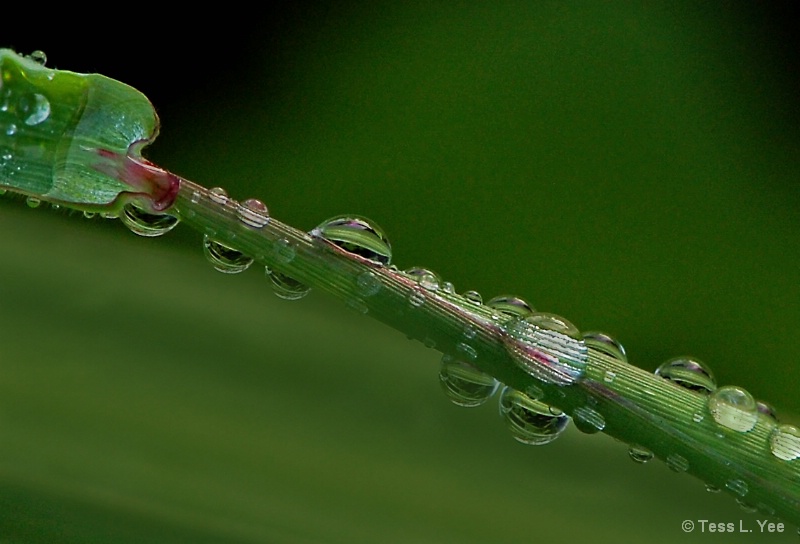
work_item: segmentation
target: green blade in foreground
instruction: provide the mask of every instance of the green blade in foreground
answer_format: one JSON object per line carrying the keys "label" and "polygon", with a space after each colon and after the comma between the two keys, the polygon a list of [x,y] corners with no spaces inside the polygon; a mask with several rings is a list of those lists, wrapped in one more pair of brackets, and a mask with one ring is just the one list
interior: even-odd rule
{"label": "green blade in foreground", "polygon": [[0,187],[31,196],[81,209],[96,210],[119,208],[121,195],[147,195],[154,201],[153,208],[158,209],[160,200],[169,194],[172,177],[141,159],[140,150],[153,141],[158,132],[158,118],[150,102],[143,94],[129,86],[101,75],[84,75],[66,71],[49,69],[31,59],[23,57],[7,49],[0,49]]}

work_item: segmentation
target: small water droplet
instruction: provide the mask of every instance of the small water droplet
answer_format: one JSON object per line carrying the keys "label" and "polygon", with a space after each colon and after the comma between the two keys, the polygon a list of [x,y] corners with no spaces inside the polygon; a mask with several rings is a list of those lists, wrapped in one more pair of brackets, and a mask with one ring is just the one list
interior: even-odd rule
{"label": "small water droplet", "polygon": [[631,444],[628,451],[630,458],[634,461],[638,463],[646,463],[653,459],[654,455],[652,451],[644,447],[637,444]]}
{"label": "small water droplet", "polygon": [[425,289],[431,291],[437,291],[440,287],[440,283],[441,281],[438,275],[431,271],[423,268],[415,267],[405,271],[405,274],[413,278],[415,278],[418,284]]}
{"label": "small water droplet", "polygon": [[467,344],[462,342],[457,344],[456,347],[457,351],[465,358],[469,361],[474,361],[478,358],[478,354],[475,348]]}
{"label": "small water droplet", "polygon": [[770,448],[774,456],[782,460],[788,461],[800,458],[800,431],[797,427],[786,424],[781,424],[773,429],[769,438]]}
{"label": "small water droplet", "polygon": [[197,204],[200,202],[201,198],[201,194],[199,191],[195,190],[192,194],[190,200],[193,204]]}
{"label": "small water droplet", "polygon": [[473,325],[467,322],[463,329],[463,336],[468,340],[472,340],[477,336],[477,331]]}
{"label": "small water droplet", "polygon": [[724,427],[741,432],[747,432],[754,428],[758,420],[758,414],[755,401],[750,393],[742,388],[734,386],[725,386],[714,391],[710,396],[708,402],[708,409],[715,421]]}
{"label": "small water droplet", "polygon": [[563,433],[570,419],[563,413],[556,415],[552,413],[548,404],[532,399],[523,393],[506,386],[501,393],[499,404],[500,410],[513,437],[521,443],[532,445],[543,445],[551,443]]}
{"label": "small water droplet", "polygon": [[[345,301],[346,306],[355,311],[363,315],[368,313],[369,308],[363,300],[358,298],[353,298]],[[432,345],[428,347],[433,347]]]}
{"label": "small water droplet", "polygon": [[96,212],[86,211],[84,211],[83,214],[84,218],[87,219],[92,219],[96,216]]}
{"label": "small water droplet", "polygon": [[32,208],[36,208],[40,206],[42,200],[38,198],[33,196],[28,196],[26,199],[26,203],[28,207]]}
{"label": "small water droplet", "polygon": [[179,222],[179,218],[166,214],[152,214],[147,212],[133,202],[128,202],[123,208],[120,217],[121,222],[137,235],[145,237],[155,237],[160,236],[170,231],[176,227]]}
{"label": "small water droplet", "polygon": [[445,281],[442,285],[442,291],[449,294],[455,294],[455,287],[453,283],[448,281]]}
{"label": "small water droplet", "polygon": [[612,371],[609,370],[604,373],[604,381],[607,383],[613,383],[616,377],[616,373]]}
{"label": "small water droplet", "polygon": [[291,301],[300,299],[304,297],[310,292],[311,288],[304,284],[284,274],[271,270],[265,266],[265,271],[266,275],[270,280],[273,291],[276,296],[282,299]]}
{"label": "small water droplet", "polygon": [[587,434],[593,434],[603,430],[605,427],[605,418],[596,410],[588,406],[582,406],[575,409],[572,416],[573,422],[576,428],[580,431]]}
{"label": "small water droplet", "polygon": [[767,403],[762,401],[756,401],[756,407],[758,412],[766,416],[776,422],[778,421],[778,419],[774,407]]}
{"label": "small water droplet", "polygon": [[274,250],[275,258],[278,262],[286,264],[290,263],[296,257],[296,250],[288,239],[283,239],[275,243]]}
{"label": "small water droplet", "polygon": [[0,188],[0,196],[2,196],[6,194],[7,192],[7,190],[3,188]]}
{"label": "small water droplet", "polygon": [[655,374],[671,381],[685,388],[705,394],[713,393],[717,387],[715,379],[710,369],[703,363],[696,359],[688,357],[676,357],[665,362],[656,369]]}
{"label": "small water droplet", "polygon": [[11,123],[6,128],[5,132],[7,136],[13,136],[17,131],[17,127],[15,124]]}
{"label": "small water droplet", "polygon": [[223,205],[227,205],[230,199],[227,192],[224,188],[218,187],[214,187],[209,190],[209,199],[215,203]]}
{"label": "small water droplet", "polygon": [[20,100],[17,106],[17,113],[26,125],[30,126],[34,126],[43,122],[49,117],[51,110],[50,103],[46,97],[39,93],[31,93],[33,94],[24,95]]}
{"label": "small water droplet", "polygon": [[217,271],[228,274],[240,273],[247,269],[253,262],[253,258],[246,255],[237,250],[219,242],[211,238],[207,235],[204,235],[203,244],[204,253],[207,259]]}
{"label": "small water droplet", "polygon": [[461,294],[463,298],[472,304],[480,306],[482,303],[482,297],[479,292],[473,290],[469,290]]}
{"label": "small water droplet", "polygon": [[378,277],[372,271],[365,271],[358,276],[356,282],[357,289],[360,294],[365,297],[373,296],[379,292],[382,286]]}
{"label": "small water droplet", "polygon": [[748,494],[749,488],[747,484],[744,480],[738,479],[731,479],[726,482],[726,488],[741,497],[743,497]]}
{"label": "small water droplet", "polygon": [[541,400],[544,396],[544,391],[538,386],[534,384],[529,384],[525,390],[525,394],[530,398],[534,400]]}
{"label": "small water droplet", "polygon": [[409,305],[416,308],[422,306],[425,302],[425,294],[421,289],[417,288],[410,292],[408,297]]}
{"label": "small water droplet", "polygon": [[0,161],[5,162],[11,161],[13,158],[13,153],[11,149],[7,147],[3,146],[1,147],[0,148]]}
{"label": "small water droplet", "polygon": [[237,215],[242,222],[254,228],[261,228],[267,225],[270,218],[267,206],[258,199],[250,198],[237,205]]}
{"label": "small water droplet", "polygon": [[668,467],[672,470],[676,472],[685,472],[689,469],[689,464],[688,460],[684,457],[678,454],[669,454],[666,459],[666,463]]}
{"label": "small water droplet", "polygon": [[736,502],[740,507],[741,510],[747,513],[755,513],[759,510],[754,505],[747,503],[744,499],[740,498],[735,498]]}
{"label": "small water droplet", "polygon": [[510,295],[501,295],[493,298],[486,303],[487,306],[496,310],[502,314],[512,317],[521,318],[526,317],[534,312],[533,307],[524,300],[518,297]]}
{"label": "small water droplet", "polygon": [[44,51],[40,50],[35,50],[26,57],[30,59],[42,66],[46,65],[47,60],[47,56]]}
{"label": "small water droplet", "polygon": [[704,420],[704,415],[700,412],[699,411],[694,413],[692,418],[695,423],[699,423]]}
{"label": "small water droplet", "polygon": [[714,493],[714,494],[722,492],[721,491],[721,489],[711,484],[706,484],[705,488],[707,492]]}
{"label": "small water droplet", "polygon": [[310,233],[332,243],[347,252],[361,257],[376,264],[389,265],[391,261],[392,253],[390,244],[382,229],[372,221],[362,217],[350,215],[344,215],[329,219],[318,226]]}
{"label": "small water droplet", "polygon": [[614,338],[602,332],[594,331],[582,333],[582,337],[588,348],[594,349],[611,357],[622,362],[627,362],[627,356],[624,347]]}
{"label": "small water droplet", "polygon": [[491,376],[480,371],[471,365],[446,354],[442,357],[439,377],[442,388],[448,398],[456,405],[466,407],[475,407],[484,403],[494,394],[498,387],[498,382]]}

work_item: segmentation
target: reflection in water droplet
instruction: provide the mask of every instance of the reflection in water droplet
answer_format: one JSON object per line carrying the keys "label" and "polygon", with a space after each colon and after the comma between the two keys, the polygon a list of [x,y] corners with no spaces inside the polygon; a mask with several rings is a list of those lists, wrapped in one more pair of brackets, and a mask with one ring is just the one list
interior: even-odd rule
{"label": "reflection in water droplet", "polygon": [[129,202],[123,208],[120,217],[121,222],[137,235],[145,237],[155,237],[160,236],[170,231],[177,226],[179,222],[179,218],[166,214],[152,214],[145,211],[133,202]]}
{"label": "reflection in water droplet", "polygon": [[30,196],[26,198],[26,203],[28,207],[32,208],[36,208],[40,206],[41,202],[39,198],[31,196]]}
{"label": "reflection in water droplet", "polygon": [[50,103],[46,97],[38,93],[32,93],[21,98],[17,107],[17,113],[24,123],[29,126],[34,126],[43,122],[49,117],[51,110]]}
{"label": "reflection in water droplet", "polygon": [[209,190],[209,199],[213,202],[224,205],[228,203],[230,199],[227,192],[224,188],[218,187],[214,187]]}
{"label": "reflection in water droplet", "polygon": [[553,414],[548,405],[539,401],[530,398],[521,392],[505,386],[501,394],[499,403],[500,411],[513,437],[521,443],[532,445],[544,445],[553,441],[561,435],[568,425],[569,419],[564,413]]}
{"label": "reflection in water droplet", "polygon": [[478,291],[470,290],[463,293],[462,297],[469,302],[476,305],[482,305],[482,297]]}
{"label": "reflection in water droplet", "polygon": [[734,386],[726,386],[716,390],[710,396],[708,402],[708,409],[715,421],[724,427],[741,432],[747,432],[754,428],[758,420],[758,414],[755,401],[750,393],[742,388]]}
{"label": "reflection in water droplet", "polygon": [[531,305],[524,300],[518,297],[510,295],[501,295],[493,298],[486,303],[486,306],[490,307],[507,316],[519,318],[523,318],[531,314],[534,310]]}
{"label": "reflection in water droplet", "polygon": [[254,228],[261,228],[268,224],[270,218],[267,206],[258,199],[251,198],[237,205],[237,215],[242,222]]}
{"label": "reflection in water droplet", "polygon": [[743,497],[749,492],[749,488],[746,482],[740,479],[731,479],[726,482],[726,488],[727,488],[738,496]]}
{"label": "reflection in water droplet", "polygon": [[247,269],[253,262],[253,258],[245,255],[239,251],[215,240],[204,234],[203,246],[204,252],[207,259],[217,271],[228,274],[240,273]]}
{"label": "reflection in water droplet", "polygon": [[627,362],[627,356],[624,347],[614,338],[604,333],[596,331],[582,333],[582,337],[588,348],[594,349],[611,357],[622,362]]}
{"label": "reflection in water droplet", "polygon": [[638,463],[644,463],[648,462],[653,459],[654,455],[652,451],[644,447],[637,444],[632,444],[629,448],[628,452],[631,459]]}
{"label": "reflection in water droplet", "polygon": [[325,239],[349,253],[357,255],[376,264],[390,265],[392,255],[391,246],[388,239],[381,228],[370,220],[357,216],[344,215],[329,219],[321,224],[310,233],[313,235]]}
{"label": "reflection in water droplet", "polygon": [[304,297],[310,292],[311,288],[292,278],[284,274],[271,270],[265,266],[265,274],[270,280],[273,291],[276,296],[284,300],[298,300]]}
{"label": "reflection in water droplet", "polygon": [[717,387],[715,379],[710,369],[703,363],[696,359],[688,357],[679,357],[668,360],[656,369],[655,374],[671,381],[685,388],[702,393],[707,394],[715,391]]}
{"label": "reflection in water droplet", "polygon": [[435,291],[439,289],[441,280],[434,272],[423,268],[415,267],[405,271],[405,274],[413,278],[415,278],[418,284],[425,289],[431,291]]}
{"label": "reflection in water droplet", "polygon": [[484,403],[494,394],[498,387],[498,382],[491,376],[480,371],[471,365],[446,354],[442,357],[439,377],[442,388],[448,398],[456,405],[466,407],[475,407]]}
{"label": "reflection in water droplet", "polygon": [[769,438],[770,448],[774,456],[780,459],[788,461],[800,458],[800,431],[797,427],[786,424],[781,424],[773,429]]}
{"label": "reflection in water droplet", "polygon": [[669,454],[666,459],[666,463],[668,467],[672,470],[676,472],[685,472],[689,469],[689,464],[688,460],[684,457],[678,454]]}
{"label": "reflection in water droplet", "polygon": [[605,427],[605,418],[596,410],[588,406],[583,406],[576,408],[572,415],[573,422],[576,428],[580,431],[587,434],[593,434],[603,430]]}
{"label": "reflection in water droplet", "polygon": [[365,271],[358,276],[356,282],[357,289],[360,295],[367,297],[373,296],[379,292],[381,288],[381,283],[378,277],[372,271]]}

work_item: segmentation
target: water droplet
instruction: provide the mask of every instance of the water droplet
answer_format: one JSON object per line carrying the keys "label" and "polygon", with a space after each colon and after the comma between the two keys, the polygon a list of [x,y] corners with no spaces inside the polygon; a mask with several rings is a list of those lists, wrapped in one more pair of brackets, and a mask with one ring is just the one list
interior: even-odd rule
{"label": "water droplet", "polygon": [[405,274],[414,278],[415,278],[418,284],[425,289],[431,291],[435,291],[439,289],[441,280],[434,272],[423,268],[415,267],[405,271]]}
{"label": "water droplet", "polygon": [[448,281],[445,281],[442,285],[442,291],[449,294],[456,294],[455,287],[453,283]]}
{"label": "water droplet", "polygon": [[356,284],[358,292],[365,297],[373,296],[379,292],[381,288],[381,283],[378,277],[372,271],[367,271],[362,273],[357,277]]}
{"label": "water droplet", "polygon": [[13,136],[17,131],[17,127],[15,124],[11,123],[6,127],[6,131],[5,132],[7,136]]}
{"label": "water droplet", "polygon": [[800,458],[800,431],[797,427],[786,424],[781,424],[774,428],[769,438],[770,448],[774,456],[782,460],[788,461]]}
{"label": "water droplet", "polygon": [[584,332],[582,336],[588,348],[594,349],[611,357],[622,362],[627,362],[627,356],[624,347],[614,338],[604,333],[596,331]]}
{"label": "water droplet", "polygon": [[548,404],[532,399],[523,393],[506,386],[501,393],[499,404],[500,410],[513,437],[521,443],[532,445],[544,445],[553,441],[564,432],[570,419],[563,413],[556,415],[552,413]]}
{"label": "water droplet", "polygon": [[706,484],[706,491],[712,493],[716,494],[721,492],[721,489],[711,484]]}
{"label": "water droplet", "polygon": [[469,302],[478,306],[482,304],[482,297],[478,291],[470,290],[463,293],[462,297]]}
{"label": "water droplet", "polygon": [[257,199],[251,198],[237,205],[237,215],[242,222],[254,228],[261,228],[267,225],[270,219],[268,210],[266,205]]}
{"label": "water droplet", "polygon": [[152,214],[145,211],[133,202],[128,202],[123,208],[120,217],[121,222],[129,228],[134,233],[140,236],[147,237],[155,237],[160,236],[170,231],[176,227],[179,222],[179,218],[166,214]]}
{"label": "water droplet", "polygon": [[534,312],[534,309],[524,300],[518,297],[510,295],[501,295],[493,298],[486,303],[486,306],[494,309],[503,314],[511,317],[522,318],[526,317]]}
{"label": "water droplet", "polygon": [[6,194],[7,192],[7,190],[3,188],[0,188],[0,196],[2,196]]}
{"label": "water droplet", "polygon": [[665,362],[656,369],[655,374],[671,381],[685,388],[702,393],[707,394],[712,393],[717,387],[715,379],[710,369],[700,361],[696,359],[688,357],[676,357]]}
{"label": "water droplet", "polygon": [[190,200],[193,204],[197,204],[200,202],[201,198],[201,194],[199,191],[195,190],[192,194]]}
{"label": "water droplet", "polygon": [[609,370],[604,373],[604,381],[607,383],[611,383],[615,380],[616,376],[615,372]]}
{"label": "water droplet", "polygon": [[275,258],[278,262],[286,264],[290,263],[296,257],[296,251],[294,247],[288,239],[283,239],[275,243],[274,250]]}
{"label": "water droplet", "polygon": [[699,411],[694,413],[692,418],[695,423],[698,423],[704,420],[704,415],[700,412]]}
{"label": "water droplet", "polygon": [[0,161],[4,162],[11,161],[12,158],[13,160],[13,153],[11,149],[7,147],[3,146],[1,147],[0,148]]}
{"label": "water droplet", "polygon": [[505,324],[503,339],[505,346],[518,365],[529,374],[542,382],[559,385],[572,384],[584,374],[588,357],[587,349],[576,327],[564,318],[553,314],[534,313],[524,318],[513,319]]}
{"label": "water droplet", "polygon": [[273,291],[276,296],[284,300],[298,300],[304,297],[310,292],[311,288],[304,284],[284,274],[271,270],[265,266],[265,273],[270,280]]}
{"label": "water droplet", "polygon": [[[367,314],[369,309],[365,302],[357,297],[353,299],[349,299],[345,301],[346,306],[360,314]],[[427,346],[430,347],[435,347],[433,346]]]}
{"label": "water droplet", "polygon": [[637,444],[633,444],[629,446],[628,454],[632,460],[638,463],[646,463],[653,459],[654,455],[652,451],[644,447]]}
{"label": "water droplet", "polygon": [[544,396],[544,392],[541,388],[534,384],[531,384],[526,387],[525,393],[528,397],[534,400],[541,400]]}
{"label": "water droplet", "polygon": [[26,57],[30,59],[42,66],[46,65],[47,60],[47,56],[44,51],[39,50],[35,50]]}
{"label": "water droplet", "polygon": [[475,348],[467,344],[462,342],[457,344],[456,348],[459,353],[464,356],[467,360],[472,361],[476,361],[478,354]]}
{"label": "water droplet", "polygon": [[28,196],[26,199],[26,203],[28,207],[32,208],[36,208],[40,206],[41,202],[41,199],[32,196]]}
{"label": "water droplet", "polygon": [[741,432],[750,431],[757,424],[758,414],[755,401],[750,393],[742,388],[734,386],[725,386],[712,393],[708,401],[709,411],[716,422],[724,427]]}
{"label": "water droplet", "polygon": [[484,403],[494,394],[498,387],[498,382],[491,376],[480,371],[471,365],[446,354],[442,357],[439,377],[442,388],[449,399],[456,405],[466,407],[475,407]]}
{"label": "water droplet", "polygon": [[209,196],[210,200],[218,204],[224,205],[228,204],[230,199],[226,190],[220,187],[214,187],[209,190]]}
{"label": "water droplet", "polygon": [[756,401],[756,407],[758,412],[766,416],[776,422],[778,421],[778,419],[774,407],[767,403],[762,401]]}
{"label": "water droplet", "polygon": [[211,238],[207,235],[204,235],[203,244],[204,253],[207,259],[217,271],[228,274],[240,273],[247,269],[253,262],[253,258],[246,255],[237,250],[219,242]]}
{"label": "water droplet", "polygon": [[728,489],[740,497],[744,497],[748,492],[749,488],[746,482],[740,479],[731,479],[726,482],[726,488]]}
{"label": "water droplet", "polygon": [[38,93],[33,93],[23,96],[20,100],[17,107],[17,113],[26,125],[30,126],[34,126],[43,122],[49,117],[51,110],[50,103],[46,97]]}
{"label": "water droplet", "polygon": [[684,457],[678,454],[669,454],[666,459],[666,463],[668,467],[672,470],[676,472],[685,472],[689,469],[689,464],[688,460]]}
{"label": "water droplet", "polygon": [[596,410],[588,406],[581,406],[574,410],[572,417],[575,427],[582,432],[588,434],[593,434],[603,430],[605,427],[605,418]]}
{"label": "water droplet", "polygon": [[312,230],[311,234],[326,240],[347,252],[361,257],[376,264],[390,265],[392,254],[390,244],[382,229],[372,221],[362,217],[349,215],[342,215],[327,220]]}
{"label": "water droplet", "polygon": [[464,326],[463,331],[463,335],[467,340],[471,340],[475,338],[477,334],[477,331],[473,325],[469,323],[468,323]]}
{"label": "water droplet", "polygon": [[736,498],[735,500],[742,510],[747,513],[755,513],[759,510],[757,507],[748,503],[741,498]]}
{"label": "water droplet", "polygon": [[86,211],[84,211],[83,214],[84,218],[87,219],[92,219],[96,216],[96,212]]}
{"label": "water droplet", "polygon": [[410,292],[408,297],[409,305],[416,308],[422,306],[426,300],[424,292],[418,288]]}

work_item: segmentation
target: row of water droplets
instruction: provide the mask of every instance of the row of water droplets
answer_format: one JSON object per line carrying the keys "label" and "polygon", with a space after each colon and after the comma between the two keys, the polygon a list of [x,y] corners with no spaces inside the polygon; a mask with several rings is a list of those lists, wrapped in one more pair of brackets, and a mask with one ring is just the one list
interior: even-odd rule
{"label": "row of water droplets", "polygon": [[[51,103],[43,93],[33,91],[29,92],[21,91],[13,86],[13,73],[3,68],[0,72],[0,140],[18,142],[21,135],[25,133],[28,127],[39,127],[51,117]],[[13,178],[21,173],[24,167],[24,161],[20,160],[25,152],[21,145],[5,145],[0,142],[0,184],[5,180],[9,181],[9,185],[13,184]],[[42,66],[46,63],[46,55],[41,51],[35,51],[27,57]],[[47,77],[52,78],[56,71],[50,71]],[[4,194],[5,190],[0,189],[0,194]]]}

